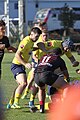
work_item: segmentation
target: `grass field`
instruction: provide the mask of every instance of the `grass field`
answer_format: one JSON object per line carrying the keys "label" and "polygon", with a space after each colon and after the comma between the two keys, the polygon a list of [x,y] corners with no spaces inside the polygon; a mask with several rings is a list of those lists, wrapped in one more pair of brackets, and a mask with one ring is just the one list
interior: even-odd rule
{"label": "grass field", "polygon": [[[4,110],[3,108],[4,114],[4,120],[37,120],[35,119],[40,120],[45,120],[46,118],[46,112],[45,114],[35,113],[31,113],[29,112],[29,108],[26,108],[26,104],[28,104],[29,99],[25,100],[20,100],[20,103],[22,107],[22,109],[11,109],[7,110],[6,107],[7,104],[12,93],[14,89],[17,85],[10,70],[10,68],[11,62],[14,56],[14,54],[12,53],[6,53],[3,60],[2,65],[2,78],[0,82],[0,84],[2,87],[3,98],[3,102],[2,102],[4,106]],[[80,75],[76,74],[75,70],[78,68],[80,68],[80,64],[78,67],[74,68],[72,66],[70,62],[66,56],[64,54],[63,59],[65,60],[69,71],[70,77],[72,77],[76,79],[79,79],[80,81]],[[73,53],[75,57],[78,61],[80,60],[80,56],[78,55],[76,54],[78,53]],[[38,103],[38,101],[36,98],[35,103]]]}

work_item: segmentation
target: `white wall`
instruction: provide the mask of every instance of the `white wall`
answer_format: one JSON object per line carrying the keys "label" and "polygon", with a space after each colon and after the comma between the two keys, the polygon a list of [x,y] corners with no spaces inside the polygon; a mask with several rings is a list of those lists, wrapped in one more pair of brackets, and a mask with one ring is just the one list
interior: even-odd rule
{"label": "white wall", "polygon": [[4,6],[3,1],[0,1],[0,15],[3,15],[4,14],[4,10],[3,12]]}
{"label": "white wall", "polygon": [[[33,20],[35,15],[37,11],[38,10],[44,8],[51,8],[49,7],[53,8],[58,7],[63,7],[66,2],[70,7],[80,7],[80,0],[67,0],[69,1],[65,0],[38,0],[38,8],[35,7],[35,1],[37,0],[28,0],[28,17],[27,15],[28,20],[32,21]],[[27,8],[26,7],[26,9],[27,9]]]}
{"label": "white wall", "polygon": [[[16,3],[18,3],[18,0],[9,0],[9,14],[10,18],[14,18],[18,17],[18,9],[14,9],[15,2]],[[4,0],[0,0],[0,15],[3,14],[4,14]]]}

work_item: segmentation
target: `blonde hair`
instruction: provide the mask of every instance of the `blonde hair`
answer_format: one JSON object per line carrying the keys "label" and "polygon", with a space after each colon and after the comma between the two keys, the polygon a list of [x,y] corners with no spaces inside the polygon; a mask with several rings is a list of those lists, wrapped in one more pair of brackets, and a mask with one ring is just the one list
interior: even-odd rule
{"label": "blonde hair", "polygon": [[42,32],[43,33],[48,33],[47,29],[43,29]]}

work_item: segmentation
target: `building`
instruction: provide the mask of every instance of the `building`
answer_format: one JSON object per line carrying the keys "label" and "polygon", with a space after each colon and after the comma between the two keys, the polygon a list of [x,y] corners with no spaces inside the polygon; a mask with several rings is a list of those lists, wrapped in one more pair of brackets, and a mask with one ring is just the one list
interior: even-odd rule
{"label": "building", "polygon": [[2,16],[5,20],[6,16],[5,3],[5,1],[7,2],[7,8],[6,8],[8,12],[9,17],[8,15],[9,21],[15,22],[13,23],[16,24],[19,20],[21,16],[19,18],[19,1],[23,2],[23,7],[22,5],[23,9],[23,13],[22,15],[24,16],[22,16],[24,20],[23,23],[24,21],[24,27],[25,25],[24,30],[26,35],[27,33],[28,35],[27,30],[28,25],[31,26],[37,11],[43,8],[56,8],[63,7],[66,2],[70,7],[75,7],[80,8],[80,0],[5,0],[0,0],[0,15],[4,15]]}
{"label": "building", "polygon": [[26,8],[25,6],[25,11],[27,11],[27,14],[25,14],[25,16],[28,15],[26,16],[28,17],[24,17],[28,19],[28,24],[32,24],[30,23],[32,22],[37,11],[44,8],[59,8],[60,6],[60,8],[64,6],[65,2],[66,3],[71,7],[76,7],[80,8],[80,0],[27,0],[26,2],[28,3],[24,4],[28,6]]}

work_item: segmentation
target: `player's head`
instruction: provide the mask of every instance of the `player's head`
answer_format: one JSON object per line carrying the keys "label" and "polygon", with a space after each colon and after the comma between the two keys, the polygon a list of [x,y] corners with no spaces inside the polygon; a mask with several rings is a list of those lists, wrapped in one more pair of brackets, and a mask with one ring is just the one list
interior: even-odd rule
{"label": "player's head", "polygon": [[4,36],[5,34],[5,25],[6,25],[4,21],[2,20],[0,20],[0,36]]}
{"label": "player's head", "polygon": [[38,27],[40,30],[47,29],[46,27],[46,23],[45,22],[41,22],[40,20],[34,23],[34,27]]}
{"label": "player's head", "polygon": [[66,39],[62,42],[62,46],[65,52],[66,51],[67,51],[73,47],[73,42],[71,40],[67,39]]}
{"label": "player's head", "polygon": [[48,32],[45,28],[44,30],[43,28],[41,36],[42,37],[42,41],[45,42],[48,40]]}
{"label": "player's head", "polygon": [[31,30],[30,37],[33,42],[36,42],[37,41],[39,37],[42,32],[41,31],[38,27],[33,27]]}

